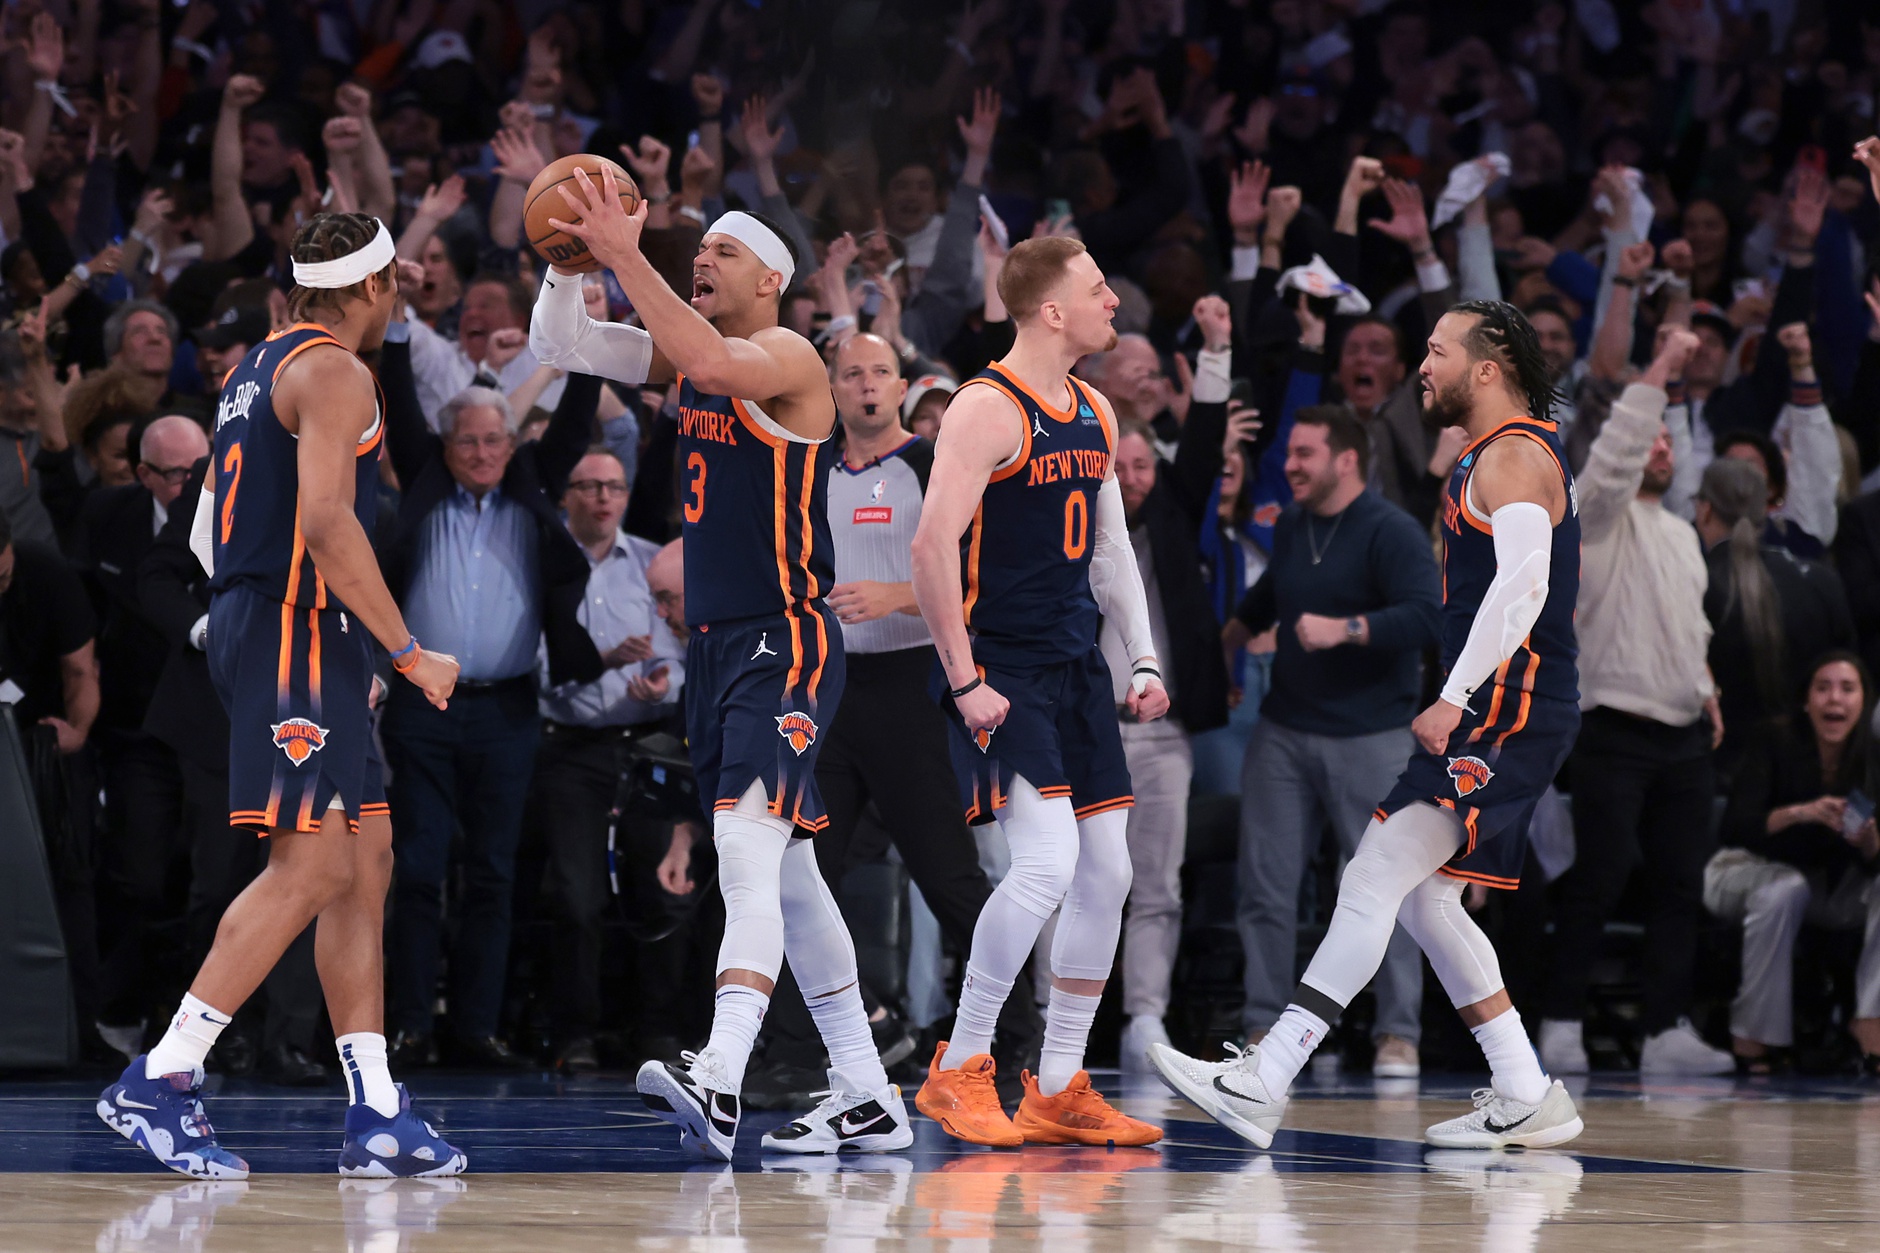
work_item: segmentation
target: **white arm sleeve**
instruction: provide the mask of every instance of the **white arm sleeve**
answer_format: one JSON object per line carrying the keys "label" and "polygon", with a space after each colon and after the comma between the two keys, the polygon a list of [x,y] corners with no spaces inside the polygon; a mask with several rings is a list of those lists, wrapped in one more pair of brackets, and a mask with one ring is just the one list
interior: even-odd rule
{"label": "white arm sleeve", "polygon": [[[1149,621],[1147,601],[1133,547],[1129,539],[1126,515],[1118,483],[1113,475],[1102,484],[1097,496],[1094,522],[1095,536],[1089,579],[1100,612],[1118,628],[1132,666],[1145,659],[1159,668]],[[1139,695],[1147,685],[1147,675],[1131,675],[1131,685]]]}
{"label": "white arm sleeve", "polygon": [[189,537],[189,548],[197,558],[206,574],[213,576],[215,498],[213,473],[206,477],[198,499]]}
{"label": "white arm sleeve", "polygon": [[652,364],[653,342],[645,330],[619,323],[594,321],[586,312],[580,277],[549,274],[540,290],[530,325],[529,345],[536,358],[543,364],[636,385],[646,381]]}
{"label": "white arm sleeve", "polygon": [[1517,502],[1498,508],[1491,518],[1498,573],[1476,613],[1468,638],[1450,671],[1440,698],[1463,709],[1477,688],[1522,645],[1539,616],[1548,593],[1553,526],[1546,509],[1532,502]]}

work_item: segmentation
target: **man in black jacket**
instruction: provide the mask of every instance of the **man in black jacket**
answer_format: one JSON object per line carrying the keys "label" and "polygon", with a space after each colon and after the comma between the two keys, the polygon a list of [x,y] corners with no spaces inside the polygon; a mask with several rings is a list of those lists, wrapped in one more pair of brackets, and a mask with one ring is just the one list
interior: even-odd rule
{"label": "man in black jacket", "polygon": [[[167,517],[134,570],[136,603],[146,625],[162,643],[166,653],[151,672],[156,676],[142,720],[141,733],[168,751],[180,782],[191,876],[185,915],[189,957],[182,967],[193,970],[208,952],[224,909],[265,866],[271,843],[228,824],[229,720],[210,677],[205,646],[210,595],[208,577],[188,541],[209,459],[206,454],[191,470],[168,506]],[[265,1008],[257,1057],[251,1020],[262,1007],[250,1000],[210,1054],[220,1071],[243,1074],[257,1067],[273,1082],[302,1086],[323,1084],[328,1073],[317,1038],[324,1001],[314,961],[313,926],[309,926],[264,979]],[[160,985],[151,990],[168,997],[173,989]]]}
{"label": "man in black jacket", "polygon": [[441,711],[395,687],[382,723],[391,781],[396,875],[389,935],[388,997],[395,1066],[428,1061],[442,927],[443,898],[455,832],[463,829],[463,895],[453,911],[457,931],[451,959],[451,1030],[457,1061],[513,1067],[524,1063],[496,1034],[507,965],[516,855],[540,730],[535,674],[544,637],[550,683],[587,682],[603,674],[603,660],[577,615],[590,572],[588,560],[562,522],[556,502],[591,439],[601,383],[590,376],[573,375],[541,440],[516,447],[516,420],[502,392],[473,386],[444,405],[433,434],[419,405],[404,322],[393,322],[382,354],[386,447],[403,492],[392,537],[380,554],[385,576],[413,629],[461,660],[462,672],[449,707]]}
{"label": "man in black jacket", "polygon": [[139,567],[197,461],[209,454],[209,443],[199,423],[173,414],[149,423],[138,442],[137,482],[94,492],[86,501],[73,537],[73,562],[83,575],[102,623],[97,650],[102,701],[93,739],[99,751],[105,794],[105,827],[98,867],[101,932],[100,1032],[129,1057],[142,1051],[142,1028],[155,999],[168,996],[168,989],[152,988],[149,976],[150,926],[163,905],[166,870],[184,852],[183,785],[173,751],[143,730],[146,709],[169,650],[167,642],[141,608],[136,585]]}

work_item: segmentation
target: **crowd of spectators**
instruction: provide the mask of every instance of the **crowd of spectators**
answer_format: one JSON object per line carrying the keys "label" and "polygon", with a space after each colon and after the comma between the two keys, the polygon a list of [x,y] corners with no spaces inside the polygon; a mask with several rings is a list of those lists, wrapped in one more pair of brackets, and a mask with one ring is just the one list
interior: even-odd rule
{"label": "crowd of spectators", "polygon": [[[464,663],[456,700],[437,712],[394,683],[381,718],[397,852],[386,970],[394,1065],[622,1061],[693,1042],[711,950],[710,846],[665,790],[684,757],[661,742],[684,691],[675,389],[623,387],[542,364],[527,341],[542,265],[521,237],[525,189],[551,159],[580,150],[619,157],[650,204],[644,250],[682,293],[704,228],[740,205],[782,223],[803,260],[781,314],[832,360],[861,335],[906,383],[902,425],[931,439],[956,388],[1012,342],[995,283],[1011,241],[1042,233],[1081,237],[1120,295],[1117,348],[1079,366],[1122,418],[1117,464],[1175,702],[1166,725],[1125,729],[1139,798],[1130,833],[1137,882],[1122,966],[1125,1064],[1181,1002],[1182,862],[1194,797],[1239,796],[1237,912],[1250,1036],[1283,1004],[1314,895],[1307,867],[1348,853],[1409,749],[1408,722],[1435,689],[1437,510],[1466,433],[1425,428],[1415,367],[1433,320],[1457,300],[1506,299],[1534,324],[1547,355],[1585,527],[1581,742],[1537,822],[1522,926],[1554,928],[1535,980],[1545,1063],[1583,1070],[1592,961],[1617,912],[1642,920],[1643,1011],[1619,1050],[1667,1072],[1779,1066],[1797,1045],[1791,967],[1804,924],[1865,933],[1848,994],[1856,1053],[1880,1069],[1880,848],[1873,680],[1880,628],[1880,15],[1828,0],[1521,0],[1492,8],[1388,0],[332,0],[314,3],[21,0],[4,11],[0,116],[0,691],[27,749],[87,1050],[136,1052],[265,849],[226,826],[226,727],[202,662],[204,582],[185,545],[222,377],[287,317],[287,241],[322,209],[376,214],[396,237],[407,303],[374,364],[386,394],[387,454],[376,546],[413,630]],[[293,950],[215,1063],[310,1083],[323,1079],[310,939]],[[1424,977],[1401,934],[1380,977],[1373,1028],[1379,1074],[1416,1074]],[[913,962],[874,1016],[930,1028],[949,998],[916,1003],[948,961],[921,945],[918,907]],[[1743,961],[1733,1010],[1701,992],[1715,934],[1741,923]],[[604,273],[584,287],[593,317],[629,320],[626,297]],[[844,624],[894,612],[857,592]],[[628,791],[667,798],[611,821]]]}

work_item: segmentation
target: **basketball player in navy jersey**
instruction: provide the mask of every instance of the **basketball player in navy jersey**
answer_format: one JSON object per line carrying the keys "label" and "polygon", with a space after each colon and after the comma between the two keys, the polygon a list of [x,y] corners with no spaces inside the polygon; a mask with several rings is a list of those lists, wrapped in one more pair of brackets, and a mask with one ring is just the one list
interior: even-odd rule
{"label": "basketball player in navy jersey", "polygon": [[[962,386],[949,403],[913,548],[913,588],[938,652],[958,774],[969,821],[999,820],[1011,849],[1011,868],[979,915],[952,1038],[938,1046],[916,1104],[952,1135],[980,1144],[1063,1143],[1144,1145],[1161,1139],[1160,1129],[1122,1115],[1093,1090],[1082,1064],[1087,1038],[1115,954],[1132,873],[1125,832],[1131,793],[1109,670],[1097,643],[1099,611],[1119,624],[1134,668],[1123,714],[1142,721],[1162,716],[1169,706],[1151,641],[1147,605],[1113,468],[1117,421],[1109,401],[1068,374],[1080,357],[1114,348],[1116,297],[1081,241],[1040,237],[1013,247],[999,276],[999,291],[1017,326],[1013,351]],[[990,1049],[996,1018],[1045,923],[1060,908],[1040,1074],[1023,1076],[1025,1092],[1014,1120],[999,1104]]]}
{"label": "basketball player in navy jersey", "polygon": [[744,1070],[786,953],[831,1058],[831,1094],[788,1135],[766,1134],[764,1148],[796,1154],[903,1149],[914,1138],[902,1100],[882,1068],[860,995],[853,944],[807,840],[828,823],[813,775],[820,739],[841,696],[845,674],[840,625],[823,600],[835,580],[825,501],[836,412],[824,363],[809,340],[778,324],[779,300],[798,262],[783,233],[758,215],[732,211],[702,236],[689,302],[675,293],[639,251],[647,205],[629,215],[620,207],[611,170],[597,183],[583,172],[561,191],[576,222],[555,221],[614,273],[645,328],[593,321],[584,310],[580,277],[550,268],[532,320],[531,345],[541,361],[636,384],[677,378],[681,385],[678,453],[685,564],[688,741],[702,797],[710,797],[726,916],[710,1041],[680,1065],[653,1059],[638,1074],[646,1108],[681,1128],[681,1144],[728,1161],[733,1153]]}
{"label": "basketball player in navy jersey", "polygon": [[1332,1024],[1380,967],[1394,923],[1400,921],[1420,946],[1486,1055],[1493,1077],[1470,1114],[1427,1128],[1427,1143],[1444,1148],[1546,1147],[1571,1141],[1584,1127],[1565,1086],[1547,1078],[1503,984],[1495,950],[1460,902],[1466,884],[1516,888],[1533,809],[1572,747],[1579,724],[1574,614],[1581,566],[1577,498],[1556,424],[1548,417],[1552,391],[1535,331],[1517,310],[1501,301],[1474,301],[1454,306],[1434,327],[1420,372],[1425,418],[1437,426],[1463,425],[1471,438],[1447,482],[1443,511],[1445,602],[1442,635],[1445,681],[1439,699],[1412,723],[1419,747],[1378,812],[1344,874],[1330,927],[1286,1009],[1262,1041],[1226,1063],[1204,1063],[1157,1044],[1150,1059],[1167,1084],[1258,1147],[1267,1148],[1283,1115],[1289,1086]]}
{"label": "basketball player in navy jersey", "polygon": [[219,395],[211,481],[200,497],[191,541],[215,589],[205,635],[211,674],[230,716],[230,823],[272,839],[266,869],[225,910],[212,947],[164,1038],[103,1093],[96,1109],[104,1121],[181,1173],[218,1180],[246,1178],[248,1165],[220,1145],[199,1101],[203,1060],[223,1028],[307,924],[316,920],[316,961],[351,1096],[339,1169],[344,1176],[448,1176],[463,1172],[467,1158],[435,1134],[388,1075],[383,1027],[382,921],[392,864],[390,819],[368,716],[374,638],[391,653],[395,669],[443,708],[457,680],[456,660],[424,650],[407,630],[369,543],[382,443],[382,407],[373,376],[357,353],[380,345],[398,293],[393,242],[381,222],[360,214],[321,214],[299,229],[291,246],[296,284],[288,300],[295,323],[269,337],[230,372]]}

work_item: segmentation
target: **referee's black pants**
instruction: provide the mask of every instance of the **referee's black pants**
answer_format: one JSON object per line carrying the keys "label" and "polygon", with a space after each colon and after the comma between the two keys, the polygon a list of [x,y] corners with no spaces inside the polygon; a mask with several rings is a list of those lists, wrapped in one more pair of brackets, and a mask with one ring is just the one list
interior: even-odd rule
{"label": "referee's black pants", "polygon": [[1646,871],[1649,886],[1644,924],[1641,1029],[1648,1036],[1669,1028],[1690,1011],[1698,934],[1703,921],[1702,873],[1717,844],[1711,821],[1715,776],[1707,721],[1679,728],[1601,707],[1586,712],[1570,763],[1576,860],[1554,887],[1555,913],[1551,974],[1543,1011],[1545,1018],[1578,1021],[1584,1016],[1589,969],[1602,947],[1603,929],[1636,868]]}
{"label": "referee's black pants", "polygon": [[[910,875],[945,936],[963,954],[970,952],[973,930],[992,889],[978,859],[977,844],[965,821],[942,713],[927,692],[936,656],[931,646],[873,654],[847,653],[847,685],[817,762],[816,777],[830,825],[814,838],[820,868],[832,890],[837,890],[849,865],[850,845],[863,812],[871,801]],[[786,963],[764,1024],[768,1061],[810,1067],[825,1064],[821,1039]],[[1028,974],[1021,973],[999,1017],[1001,1054],[1025,1055],[1043,1035]],[[864,1002],[876,1003],[864,988]]]}

